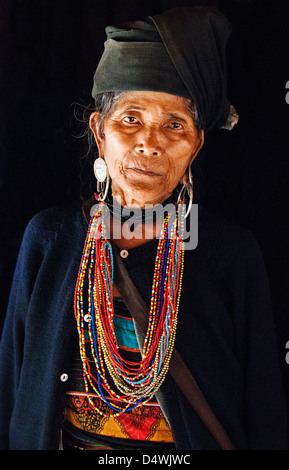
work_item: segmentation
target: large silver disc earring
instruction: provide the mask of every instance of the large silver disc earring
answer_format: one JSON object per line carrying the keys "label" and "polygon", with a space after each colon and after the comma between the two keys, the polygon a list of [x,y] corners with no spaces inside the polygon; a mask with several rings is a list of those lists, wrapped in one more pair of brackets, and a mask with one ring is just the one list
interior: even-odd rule
{"label": "large silver disc earring", "polygon": [[185,216],[185,218],[187,218],[190,212],[193,201],[193,178],[191,170],[191,169],[190,165],[188,168],[188,172],[187,179],[185,183],[184,182],[178,197],[177,204],[184,198],[185,192],[187,192],[189,198],[188,207]]}
{"label": "large silver disc earring", "polygon": [[108,192],[110,180],[106,164],[103,158],[99,157],[95,160],[93,167],[95,176],[97,181],[97,191],[99,194],[99,200],[103,202],[106,198]]}

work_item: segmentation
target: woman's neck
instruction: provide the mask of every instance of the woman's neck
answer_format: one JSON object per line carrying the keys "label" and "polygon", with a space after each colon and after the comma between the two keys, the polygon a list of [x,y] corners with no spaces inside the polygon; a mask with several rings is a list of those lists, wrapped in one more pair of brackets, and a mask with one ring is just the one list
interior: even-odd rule
{"label": "woman's neck", "polygon": [[122,224],[118,221],[114,219],[110,218],[110,233],[115,245],[120,249],[126,249],[128,250],[137,247],[146,243],[159,236],[162,226],[162,221],[156,221],[152,223],[144,224],[140,222],[138,224],[134,224],[133,227],[127,223]]}
{"label": "woman's neck", "polygon": [[178,193],[174,192],[161,201],[139,201],[122,193],[116,192],[112,189],[108,195],[106,202],[110,212],[109,226],[110,236],[114,241],[115,245],[121,249],[131,249],[144,244],[159,236],[163,225],[165,214],[170,204],[175,205]]}

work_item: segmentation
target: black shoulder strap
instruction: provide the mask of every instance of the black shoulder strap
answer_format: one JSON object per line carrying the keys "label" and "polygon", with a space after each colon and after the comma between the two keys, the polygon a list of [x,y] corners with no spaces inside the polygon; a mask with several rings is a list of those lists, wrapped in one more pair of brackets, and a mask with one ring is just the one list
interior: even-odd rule
{"label": "black shoulder strap", "polygon": [[[191,405],[210,431],[223,450],[235,450],[235,448],[207,402],[199,387],[188,368],[175,348],[170,361],[169,372]],[[134,320],[144,335],[146,334],[148,323],[148,315],[149,311],[147,306],[131,279],[127,271],[116,247],[112,243],[114,258],[114,262],[117,269],[115,269],[114,281]]]}

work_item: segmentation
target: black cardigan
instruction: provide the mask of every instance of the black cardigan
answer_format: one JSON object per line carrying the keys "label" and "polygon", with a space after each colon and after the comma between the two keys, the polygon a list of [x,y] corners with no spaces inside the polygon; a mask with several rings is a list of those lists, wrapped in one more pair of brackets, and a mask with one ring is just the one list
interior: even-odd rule
{"label": "black cardigan", "polygon": [[[280,374],[268,282],[261,253],[255,240],[248,231],[211,215],[199,206],[199,240],[197,248],[185,253],[185,265],[176,342],[176,347],[192,372],[215,413],[238,449],[286,449],[286,412]],[[31,220],[25,232],[16,267],[0,349],[0,449],[58,449],[67,381],[63,381],[63,373],[69,374],[73,353],[78,344],[73,308],[73,294],[87,229],[87,224],[80,209],[72,208],[54,208],[40,213]],[[171,426],[177,449],[219,449],[218,445],[188,403],[168,374],[158,396],[161,406]],[[149,303],[157,241],[153,241],[131,250],[125,261],[128,271],[145,300]]]}

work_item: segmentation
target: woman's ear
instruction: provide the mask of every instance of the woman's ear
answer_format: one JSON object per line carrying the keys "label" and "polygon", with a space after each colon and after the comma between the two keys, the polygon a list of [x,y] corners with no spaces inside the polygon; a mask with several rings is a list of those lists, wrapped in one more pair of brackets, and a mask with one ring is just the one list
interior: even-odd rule
{"label": "woman's ear", "polygon": [[100,118],[100,113],[98,112],[94,112],[90,115],[89,122],[89,126],[93,133],[98,148],[99,154],[99,156],[103,156],[103,151],[104,135],[101,129]]}

